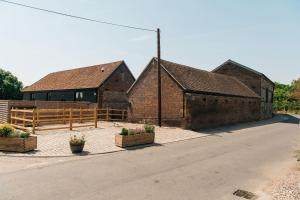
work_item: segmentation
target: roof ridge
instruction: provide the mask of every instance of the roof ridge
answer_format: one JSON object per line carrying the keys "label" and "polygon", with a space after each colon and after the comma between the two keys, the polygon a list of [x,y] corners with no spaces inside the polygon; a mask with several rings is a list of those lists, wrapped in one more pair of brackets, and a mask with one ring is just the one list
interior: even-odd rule
{"label": "roof ridge", "polygon": [[262,75],[264,74],[256,70],[246,66],[237,62],[233,60],[230,59],[228,60],[224,63],[229,62],[231,62],[232,63],[240,66],[248,70],[256,73],[260,75]]}
{"label": "roof ridge", "polygon": [[[186,65],[181,64],[170,61],[164,60],[162,58],[162,61],[171,63],[177,65],[189,68],[195,70],[203,72],[210,74],[211,74],[221,77],[226,77],[232,79],[234,79],[239,80],[234,77],[223,74],[221,74],[205,70],[193,67]],[[162,66],[162,63],[161,64]]]}
{"label": "roof ridge", "polygon": [[118,61],[117,61],[106,63],[93,65],[84,67],[77,67],[69,69],[57,71],[49,73],[48,75],[62,72],[66,72],[70,71],[83,69],[88,68],[98,67],[103,65],[107,65],[120,63],[120,65],[123,61],[124,63],[124,60],[120,60]]}

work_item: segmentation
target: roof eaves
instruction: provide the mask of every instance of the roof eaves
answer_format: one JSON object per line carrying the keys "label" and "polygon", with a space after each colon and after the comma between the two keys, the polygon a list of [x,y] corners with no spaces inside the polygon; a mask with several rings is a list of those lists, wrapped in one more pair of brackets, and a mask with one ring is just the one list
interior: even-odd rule
{"label": "roof eaves", "polygon": [[98,88],[102,86],[112,75],[123,63],[125,63],[123,60],[122,61],[118,61],[116,62],[120,62],[118,66],[103,80],[100,82],[100,84],[96,87]]}
{"label": "roof eaves", "polygon": [[127,91],[126,94],[129,95],[129,94],[135,86],[140,80],[142,76],[146,71],[152,62],[153,62],[154,58],[152,58],[148,64],[146,66],[138,77],[135,81]]}
{"label": "roof eaves", "polygon": [[239,95],[229,94],[223,93],[213,92],[209,92],[194,90],[189,89],[184,91],[186,92],[184,93],[188,93],[203,94],[211,95],[222,96],[237,97],[248,98],[252,98],[259,99],[261,98],[257,95],[258,96],[247,96]]}
{"label": "roof eaves", "polygon": [[175,77],[174,75],[173,77],[173,74],[167,70],[167,69],[162,63],[161,65],[163,68],[171,77],[183,90],[187,90],[188,89],[184,87]]}
{"label": "roof eaves", "polygon": [[216,71],[225,65],[229,63],[237,65],[242,68],[252,72],[256,74],[262,76],[260,75],[264,75],[262,73],[255,70],[239,63],[234,61],[230,59],[228,60],[213,70],[211,71],[214,72]]}

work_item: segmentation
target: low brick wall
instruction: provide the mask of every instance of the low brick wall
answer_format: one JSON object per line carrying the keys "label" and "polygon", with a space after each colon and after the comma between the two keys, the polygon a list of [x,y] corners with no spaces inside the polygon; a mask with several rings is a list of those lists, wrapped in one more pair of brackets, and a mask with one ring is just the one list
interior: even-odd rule
{"label": "low brick wall", "polygon": [[186,128],[190,129],[197,130],[204,128],[211,128],[225,125],[238,123],[245,122],[255,121],[260,119],[260,98],[255,98],[233,97],[217,96],[201,94],[193,94],[187,93],[186,96],[187,101],[186,110]]}
{"label": "low brick wall", "polygon": [[10,118],[10,112],[9,112],[12,107],[17,108],[30,108],[49,109],[70,108],[92,108],[97,107],[97,103],[84,102],[80,102],[60,101],[39,101],[9,100],[0,100],[0,123],[5,123],[9,122]]}

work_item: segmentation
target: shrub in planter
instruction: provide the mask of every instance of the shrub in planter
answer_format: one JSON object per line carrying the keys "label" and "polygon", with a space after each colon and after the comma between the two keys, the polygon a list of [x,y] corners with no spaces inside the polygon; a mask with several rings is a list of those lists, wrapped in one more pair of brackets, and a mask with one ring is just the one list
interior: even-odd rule
{"label": "shrub in planter", "polygon": [[5,125],[0,125],[0,150],[5,151],[22,152],[26,152],[31,151],[37,148],[37,137],[34,136],[30,136],[30,133],[25,132],[14,129],[11,125],[7,124],[3,124]]}
{"label": "shrub in planter", "polygon": [[71,151],[73,152],[71,153],[81,153],[83,150],[85,143],[85,136],[83,135],[80,137],[75,136],[77,135],[72,135],[71,137],[70,135],[70,140],[69,142]]}
{"label": "shrub in planter", "polygon": [[4,125],[0,125],[0,137],[9,137],[15,130],[11,125],[7,124],[2,124]]}
{"label": "shrub in planter", "polygon": [[145,132],[148,133],[154,133],[155,131],[155,126],[150,124],[145,124],[144,127]]}
{"label": "shrub in planter", "polygon": [[155,127],[152,125],[147,124],[143,126],[145,127],[144,128],[128,129],[124,128],[122,129],[120,134],[116,134],[115,137],[115,142],[116,146],[122,147],[126,147],[139,145],[146,144],[150,144],[154,143],[155,133]]}
{"label": "shrub in planter", "polygon": [[120,134],[123,135],[128,135],[128,129],[124,128],[122,128],[122,130]]}

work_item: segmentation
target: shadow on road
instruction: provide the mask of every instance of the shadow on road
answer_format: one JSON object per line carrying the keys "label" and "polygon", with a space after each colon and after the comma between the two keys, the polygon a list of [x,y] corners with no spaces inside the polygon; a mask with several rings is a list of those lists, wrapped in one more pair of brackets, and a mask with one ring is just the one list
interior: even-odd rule
{"label": "shadow on road", "polygon": [[245,123],[230,125],[225,126],[211,129],[203,129],[198,131],[205,134],[218,134],[223,133],[225,132],[230,133],[234,131],[250,128],[251,128],[268,125],[276,123],[283,123],[298,124],[300,123],[300,119],[297,117],[292,115],[286,114],[279,114],[270,119],[257,121]]}
{"label": "shadow on road", "polygon": [[149,147],[159,147],[164,145],[158,143],[154,143],[154,144],[138,145],[138,146],[127,147],[124,149],[132,151],[135,150],[139,150]]}

